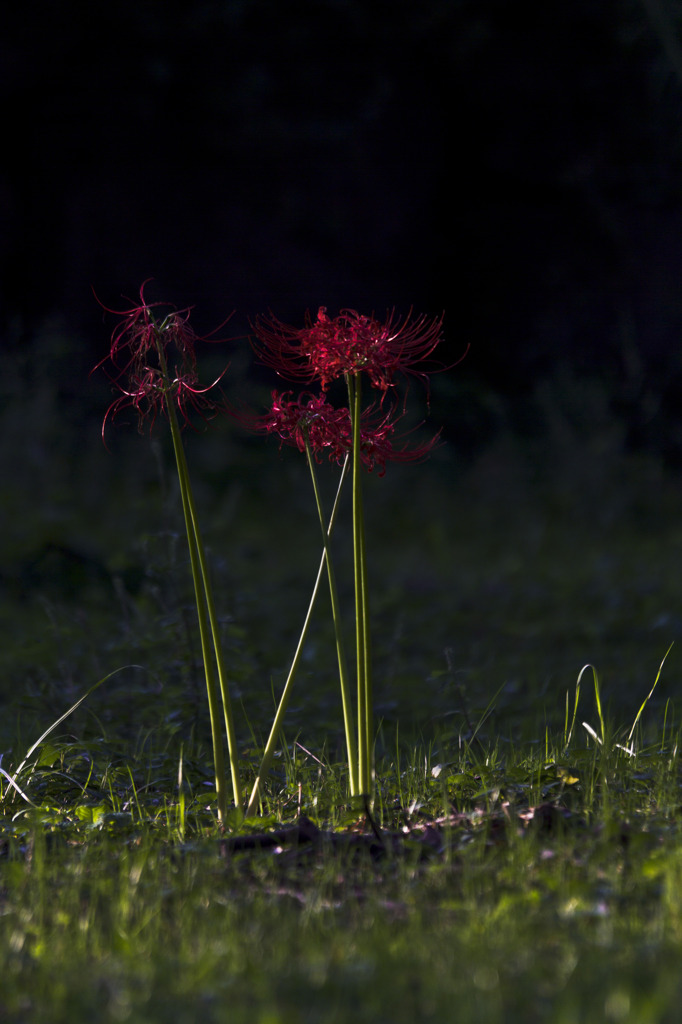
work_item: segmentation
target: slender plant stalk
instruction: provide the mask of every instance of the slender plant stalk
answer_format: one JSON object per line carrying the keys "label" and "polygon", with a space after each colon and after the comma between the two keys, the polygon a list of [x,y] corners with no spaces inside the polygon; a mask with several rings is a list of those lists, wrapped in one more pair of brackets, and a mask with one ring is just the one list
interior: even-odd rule
{"label": "slender plant stalk", "polygon": [[372,742],[373,728],[371,666],[368,596],[362,483],[361,432],[361,374],[347,375],[347,381],[353,432],[352,464],[354,577],[356,617],[357,700],[358,706],[358,771],[359,793],[369,799],[372,791]]}
{"label": "slender plant stalk", "polygon": [[[246,811],[246,817],[253,816],[260,801],[262,784],[270,769],[292,689],[293,682],[299,667],[314,607],[318,594],[326,563],[326,545],[325,545],[308,609],[298,643],[265,748],[258,774],[253,787]],[[345,461],[326,533],[327,538],[331,537],[336,518],[340,495],[348,467],[348,459]]]}
{"label": "slender plant stalk", "polygon": [[175,430],[172,430],[176,459],[178,463],[178,474],[190,556],[191,569],[194,586],[207,690],[211,729],[218,812],[218,819],[222,825],[225,820],[227,806],[225,786],[225,767],[222,734],[220,724],[220,711],[216,678],[210,641],[210,631],[205,594],[201,584],[201,572],[196,535],[193,528],[193,520],[187,490],[187,482],[180,469]]}
{"label": "slender plant stalk", "polygon": [[365,735],[366,739],[365,776],[361,792],[371,799],[373,793],[374,765],[373,751],[374,746],[373,705],[373,681],[371,659],[371,633],[369,617],[369,601],[364,512],[364,506],[361,492],[360,496],[359,531],[360,567],[362,598],[363,632],[362,630],[365,691],[365,704],[364,711],[366,720]]}
{"label": "slender plant stalk", "polygon": [[[217,672],[228,744],[234,802],[237,809],[242,808],[242,796],[234,722],[211,583],[204,551],[181,433],[175,408],[169,393],[167,405],[180,488],[187,535],[200,631],[202,654],[204,662],[211,726],[219,820],[223,823],[226,815],[225,771],[222,737],[219,722],[220,716],[213,658],[211,651],[211,639]],[[161,369],[167,382],[168,375],[163,346],[158,344]]]}
{"label": "slender plant stalk", "polygon": [[350,792],[352,798],[358,794],[358,774],[354,719],[341,617],[335,576],[329,544],[329,532],[326,526],[317,479],[314,459],[306,436],[306,453],[312,481],[321,529],[329,584],[338,663],[349,770]]}

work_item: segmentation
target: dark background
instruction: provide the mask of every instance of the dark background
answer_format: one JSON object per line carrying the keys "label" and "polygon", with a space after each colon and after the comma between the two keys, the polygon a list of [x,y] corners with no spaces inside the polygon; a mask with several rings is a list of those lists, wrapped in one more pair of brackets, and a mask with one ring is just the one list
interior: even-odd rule
{"label": "dark background", "polygon": [[[27,713],[54,720],[94,682],[119,665],[146,664],[182,696],[191,677],[198,702],[203,685],[190,635],[194,619],[167,430],[142,441],[127,409],[101,442],[100,424],[113,395],[105,374],[89,372],[105,356],[114,319],[98,306],[124,307],[148,277],[147,297],[194,308],[193,325],[202,334],[236,311],[223,332],[235,343],[200,353],[201,381],[209,384],[229,359],[226,398],[264,410],[273,378],[257,371],[245,336],[252,318],[267,310],[294,324],[319,307],[445,314],[445,361],[468,355],[452,372],[434,375],[427,432],[444,425],[443,444],[425,464],[367,476],[368,533],[372,538],[377,677],[385,688],[380,713],[421,716],[460,698],[442,686],[450,662],[483,710],[500,686],[520,715],[540,697],[563,719],[565,695],[585,662],[598,665],[619,695],[638,708],[671,641],[680,636],[682,482],[682,37],[674,0],[542,0],[418,0],[403,2],[247,0],[126,0],[88,5],[67,0],[10,5],[0,23],[0,66],[3,120],[0,201],[0,698],[35,701]],[[226,616],[231,671],[253,721],[269,720],[271,672],[285,672],[320,552],[305,460],[219,416],[204,433],[185,435],[194,486]],[[137,716],[142,699],[136,679],[100,695],[107,714]],[[316,640],[310,670],[323,688],[329,681],[328,644]],[[151,720],[159,720],[155,681],[145,693]],[[348,520],[340,516],[339,551],[349,551]],[[416,420],[425,413],[422,394],[408,405]],[[323,477],[331,500],[337,471]]]}
{"label": "dark background", "polygon": [[360,0],[196,0],[133,0],[85,5],[73,2],[16,4],[4,13],[0,43],[4,152],[0,174],[1,345],[26,354],[46,323],[58,323],[74,344],[73,374],[104,353],[108,331],[90,290],[114,307],[152,276],[148,296],[195,307],[195,327],[208,330],[234,309],[233,333],[247,330],[250,317],[268,309],[294,323],[319,306],[445,313],[448,353],[454,359],[471,345],[445,416],[466,447],[490,436],[501,421],[525,433],[543,428],[535,397],[543,380],[598,381],[611,413],[623,422],[625,447],[657,450],[672,464],[682,461],[682,433],[677,412],[682,391],[680,272],[682,268],[682,56],[676,6],[668,0],[509,2],[505,0],[415,0],[367,3]]}

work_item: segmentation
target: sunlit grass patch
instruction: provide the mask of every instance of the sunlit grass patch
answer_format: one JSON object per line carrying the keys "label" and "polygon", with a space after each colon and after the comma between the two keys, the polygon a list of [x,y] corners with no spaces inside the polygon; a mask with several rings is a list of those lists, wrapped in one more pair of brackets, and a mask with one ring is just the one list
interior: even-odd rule
{"label": "sunlit grass patch", "polygon": [[[457,998],[461,1020],[476,1021],[485,1013],[493,1020],[671,1020],[682,944],[681,849],[676,819],[679,805],[678,727],[670,707],[666,732],[631,755],[579,733],[566,748],[561,730],[530,746],[500,741],[492,746],[452,735],[424,744],[400,743],[377,766],[377,827],[386,840],[383,848],[355,842],[357,822],[339,812],[338,766],[321,751],[303,751],[291,740],[266,790],[271,816],[249,824],[250,835],[281,833],[272,846],[238,846],[215,835],[216,817],[201,797],[202,783],[211,784],[210,750],[141,738],[138,757],[129,759],[110,748],[55,738],[25,782],[35,806],[3,801],[0,936],[3,1011],[7,1019],[72,1020],[95,1014],[102,1020],[192,1020],[198,1005],[208,1021],[237,1020],[386,1020],[440,1019]],[[320,841],[288,843],[285,833],[305,816],[314,820]]]}

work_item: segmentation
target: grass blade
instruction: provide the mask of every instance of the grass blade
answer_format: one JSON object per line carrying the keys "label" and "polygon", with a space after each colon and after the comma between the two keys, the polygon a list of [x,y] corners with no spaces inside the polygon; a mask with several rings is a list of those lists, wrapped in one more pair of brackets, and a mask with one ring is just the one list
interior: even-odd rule
{"label": "grass blade", "polygon": [[103,677],[86,691],[84,695],[80,698],[41,735],[30,748],[12,778],[4,770],[0,769],[15,790],[27,799],[15,783],[31,755],[56,728],[67,718],[97,689],[104,683],[120,672],[130,668],[143,669],[141,665],[128,665],[116,669]]}
{"label": "grass blade", "polygon": [[668,656],[674,645],[674,640],[669,647],[661,663],[653,685],[649,693],[642,704],[635,718],[627,739],[628,746],[629,745],[638,722],[646,706],[653,694],[659,681],[663,667]]}

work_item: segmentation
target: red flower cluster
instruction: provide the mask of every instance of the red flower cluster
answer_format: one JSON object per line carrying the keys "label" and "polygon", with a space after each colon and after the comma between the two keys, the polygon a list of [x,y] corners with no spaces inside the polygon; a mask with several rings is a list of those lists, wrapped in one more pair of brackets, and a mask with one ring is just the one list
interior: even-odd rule
{"label": "red flower cluster", "polygon": [[[381,401],[362,412],[360,456],[366,468],[384,473],[387,462],[419,461],[427,456],[438,442],[438,436],[423,445],[411,448],[395,435],[401,416],[394,405],[386,414],[382,409],[385,396],[398,374],[418,376],[427,381],[428,375],[414,367],[430,356],[441,339],[442,319],[400,319],[391,313],[384,323],[348,309],[332,320],[321,306],[314,324],[308,316],[305,328],[296,329],[272,318],[255,321],[256,349],[262,361],[288,379],[319,382],[321,394],[304,393],[294,399],[291,392],[273,392],[271,410],[261,418],[232,412],[249,429],[277,435],[282,442],[304,451],[307,443],[319,462],[324,456],[341,464],[353,447],[351,410],[333,407],[327,399],[326,390],[335,379],[365,373],[372,387],[381,392]],[[109,361],[113,369],[109,376],[121,394],[107,408],[101,432],[123,407],[135,408],[140,424],[149,419],[151,429],[159,413],[177,412],[183,424],[189,423],[191,410],[204,418],[222,407],[207,395],[223,377],[223,373],[208,388],[199,388],[195,345],[200,339],[189,324],[190,308],[157,314],[160,303],[148,303],[143,295],[146,282],[141,286],[139,303],[120,311],[103,308],[121,318],[112,335],[109,355],[99,366]]]}
{"label": "red flower cluster", "polygon": [[[297,329],[273,318],[257,320],[254,325],[256,337],[254,347],[262,362],[287,379],[319,383],[323,393],[318,397],[306,393],[293,400],[291,392],[273,393],[273,404],[269,413],[251,423],[251,428],[277,434],[283,442],[305,450],[306,440],[318,461],[324,455],[341,464],[352,448],[352,419],[348,408],[336,409],[327,401],[325,391],[335,379],[366,373],[372,387],[381,391],[381,403],[398,374],[417,376],[427,383],[428,375],[414,367],[429,357],[441,340],[442,318],[430,320],[425,317],[400,320],[391,312],[384,323],[351,310],[344,310],[335,318],[330,318],[325,307],[320,307],[315,323],[308,315],[304,329]],[[401,416],[393,408],[386,414],[371,405],[361,416],[361,460],[370,471],[377,466],[382,476],[388,461],[417,461],[426,457],[437,443],[438,437],[419,447],[396,446],[393,436]]]}
{"label": "red flower cluster", "polygon": [[[318,463],[325,456],[341,465],[352,449],[352,423],[349,408],[336,409],[328,403],[324,394],[316,396],[306,392],[293,399],[291,392],[280,393],[273,390],[271,411],[260,417],[253,418],[246,424],[254,431],[278,435],[282,443],[296,447],[303,452],[308,444]],[[387,462],[419,461],[429,455],[438,441],[437,436],[424,445],[415,448],[397,447],[392,440],[399,418],[392,410],[386,414],[377,414],[375,409],[371,407],[363,411],[361,423],[361,460],[368,470],[379,469],[379,475],[384,475]]]}
{"label": "red flower cluster", "polygon": [[334,319],[329,318],[325,307],[320,307],[315,324],[308,318],[304,329],[296,329],[273,318],[257,320],[253,327],[257,337],[255,348],[262,362],[273,368],[286,379],[319,382],[324,391],[333,380],[348,374],[367,373],[372,385],[385,393],[393,384],[397,373],[416,375],[426,381],[427,374],[413,369],[414,365],[429,357],[441,340],[442,318],[430,321],[424,315],[411,322],[409,316],[402,321],[391,312],[384,323],[351,310],[344,310]]}
{"label": "red flower cluster", "polygon": [[[205,396],[218,384],[225,371],[208,388],[199,388],[195,347],[196,341],[208,339],[197,337],[189,323],[190,308],[170,312],[160,318],[152,311],[162,303],[148,304],[144,298],[145,281],[140,290],[140,304],[123,311],[104,309],[123,318],[112,334],[110,353],[95,369],[109,361],[113,368],[110,378],[122,394],[107,408],[102,427],[103,435],[107,421],[125,407],[133,407],[138,414],[140,429],[145,419],[150,419],[150,430],[160,412],[168,411],[168,401],[172,401],[184,424],[189,422],[189,408],[204,417],[219,410],[218,404]],[[127,384],[121,381],[127,374]]]}

